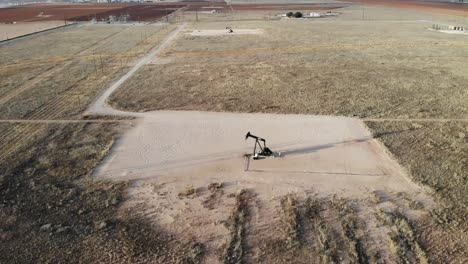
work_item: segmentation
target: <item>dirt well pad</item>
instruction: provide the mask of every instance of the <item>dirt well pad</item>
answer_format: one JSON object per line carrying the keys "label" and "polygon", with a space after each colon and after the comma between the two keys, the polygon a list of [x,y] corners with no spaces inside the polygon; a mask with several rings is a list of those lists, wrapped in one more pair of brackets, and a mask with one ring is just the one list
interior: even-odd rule
{"label": "dirt well pad", "polygon": [[[410,192],[418,188],[406,180],[398,165],[385,154],[384,150],[372,137],[361,121],[350,118],[295,115],[249,114],[163,111],[149,113],[129,132],[120,139],[109,156],[96,171],[95,176],[99,179],[128,180],[151,179],[162,182],[179,181],[185,184],[201,184],[214,179],[232,182],[245,182],[256,185],[271,184],[270,188],[278,195],[297,189],[318,188],[334,193],[338,192],[359,197],[364,190],[384,189]],[[267,139],[268,146],[275,151],[281,152],[281,157],[254,161],[247,161],[243,155],[251,152],[254,144],[253,140],[245,140],[244,136],[248,131]]]}

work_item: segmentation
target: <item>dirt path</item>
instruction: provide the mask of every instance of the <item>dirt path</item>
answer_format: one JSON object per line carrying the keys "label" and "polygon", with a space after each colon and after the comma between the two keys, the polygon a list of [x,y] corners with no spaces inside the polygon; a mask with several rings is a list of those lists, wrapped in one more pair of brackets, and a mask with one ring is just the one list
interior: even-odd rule
{"label": "dirt path", "polygon": [[176,38],[177,34],[183,30],[186,26],[186,22],[180,25],[163,40],[160,45],[152,49],[147,55],[142,58],[124,75],[107,89],[90,107],[87,111],[87,114],[117,115],[124,116],[128,116],[143,117],[145,114],[127,112],[114,109],[107,104],[106,101],[111,94],[115,91],[139,69],[144,65],[149,63],[150,61],[154,60],[154,57],[158,54],[172,42]]}
{"label": "dirt path", "polygon": [[[305,185],[318,186],[331,192],[347,190],[352,197],[362,194],[361,186],[368,188],[392,188],[410,191],[418,188],[406,179],[396,162],[387,157],[382,147],[374,140],[362,121],[353,118],[303,115],[255,114],[225,113],[186,111],[159,111],[146,113],[133,129],[123,136],[107,160],[102,163],[95,173],[98,178],[130,180],[152,178],[167,181],[179,178],[185,183],[193,179],[223,178],[224,181],[243,181],[247,175],[250,182],[284,184],[301,190]],[[254,142],[243,137],[248,131],[265,137],[270,148],[281,153],[281,158],[270,158],[258,161],[251,161],[246,171],[243,154],[252,152]],[[187,175],[191,175],[189,179],[182,180]],[[202,184],[195,181],[194,185]],[[221,168],[223,173],[218,175]]]}
{"label": "dirt path", "polygon": [[468,122],[468,119],[440,118],[419,118],[421,119],[415,118],[402,119],[396,118],[362,118],[361,120],[365,122]]}

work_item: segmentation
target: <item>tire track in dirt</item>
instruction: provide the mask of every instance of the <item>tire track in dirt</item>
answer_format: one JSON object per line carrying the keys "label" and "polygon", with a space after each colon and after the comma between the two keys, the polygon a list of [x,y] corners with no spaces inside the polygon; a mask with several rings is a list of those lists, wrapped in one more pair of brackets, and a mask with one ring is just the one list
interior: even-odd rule
{"label": "tire track in dirt", "polygon": [[[96,59],[96,55],[75,55],[65,55],[58,57],[51,57],[51,59],[46,58],[36,59],[29,59],[24,62],[19,63],[7,64],[0,67],[0,71],[17,70],[21,70],[25,68],[29,68],[36,67],[46,64],[46,65],[50,65],[52,63],[58,64],[61,63],[66,62],[72,59],[79,59],[91,61]],[[104,59],[111,58],[132,58],[136,56],[142,55],[142,53],[134,52],[124,52],[126,53],[106,54],[99,54],[100,57]]]}
{"label": "tire track in dirt", "polygon": [[2,142],[0,142],[0,146],[2,146],[3,151],[0,155],[0,160],[4,160],[12,154],[23,144],[25,144],[34,138],[42,129],[37,127],[37,125],[33,124],[27,124],[23,126],[19,130],[15,130],[10,136],[13,138],[4,137]]}
{"label": "tire track in dirt", "polygon": [[29,119],[52,119],[58,117],[65,111],[69,109],[68,105],[69,106],[75,103],[74,96],[77,94],[74,88],[79,88],[81,87],[80,83],[83,81],[86,81],[88,76],[87,76],[80,79],[67,88],[63,93],[56,96],[44,104],[35,111],[28,116]]}
{"label": "tire track in dirt", "polygon": [[[60,116],[64,112],[70,109],[69,106],[73,103],[74,97],[69,94],[77,92],[72,89],[65,93],[57,96],[52,100],[41,106],[38,111],[32,113],[28,118],[35,119],[53,119]],[[19,130],[15,130],[11,129],[4,138],[8,142],[0,142],[0,146],[3,145],[7,145],[3,147],[4,151],[0,156],[0,160],[4,159],[10,155],[17,149],[21,142],[27,142],[31,138],[35,136],[39,131],[31,122],[30,125],[24,126]],[[73,85],[72,88],[76,87],[80,87],[78,82]]]}
{"label": "tire track in dirt", "polygon": [[1,138],[0,139],[0,146],[4,145],[5,143],[9,141],[11,142],[15,137],[19,135],[19,134],[16,133],[18,130],[21,131],[23,126],[27,126],[27,124],[23,125],[24,124],[19,124],[18,127],[11,127],[6,129],[6,132],[3,133]]}

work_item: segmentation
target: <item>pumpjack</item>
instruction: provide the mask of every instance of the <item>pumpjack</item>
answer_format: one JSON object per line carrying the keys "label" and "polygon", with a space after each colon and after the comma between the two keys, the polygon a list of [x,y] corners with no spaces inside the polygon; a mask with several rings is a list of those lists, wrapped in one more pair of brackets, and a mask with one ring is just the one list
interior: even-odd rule
{"label": "pumpjack", "polygon": [[[261,156],[266,157],[272,156],[273,155],[273,151],[272,151],[267,147],[266,146],[266,140],[263,138],[253,135],[249,132],[248,132],[245,137],[245,139],[246,141],[249,137],[255,139],[255,143],[253,153],[253,159],[255,159],[256,160],[261,158]],[[257,145],[259,149],[258,153],[257,151]],[[263,142],[263,147],[262,145],[260,142]]]}

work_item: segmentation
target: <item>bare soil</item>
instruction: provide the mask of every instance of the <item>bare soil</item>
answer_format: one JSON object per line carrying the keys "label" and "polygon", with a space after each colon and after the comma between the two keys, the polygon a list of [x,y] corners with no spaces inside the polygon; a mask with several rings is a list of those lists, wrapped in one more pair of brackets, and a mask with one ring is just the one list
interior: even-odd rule
{"label": "bare soil", "polygon": [[409,172],[415,180],[435,190],[437,195],[441,197],[444,202],[438,210],[434,212],[437,221],[448,226],[457,226],[466,229],[466,219],[468,211],[467,205],[468,189],[466,185],[466,162],[468,151],[467,145],[468,133],[468,124],[458,122],[436,123],[425,123],[411,122],[407,123],[397,122],[367,122],[375,137],[382,141],[397,158],[402,165],[408,168]]}

